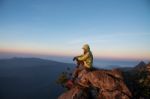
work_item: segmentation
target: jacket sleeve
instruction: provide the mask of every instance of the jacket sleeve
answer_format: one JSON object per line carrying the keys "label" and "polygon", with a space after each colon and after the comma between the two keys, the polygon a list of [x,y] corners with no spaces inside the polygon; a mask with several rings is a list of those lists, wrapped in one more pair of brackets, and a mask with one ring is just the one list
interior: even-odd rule
{"label": "jacket sleeve", "polygon": [[89,56],[89,53],[84,54],[86,55],[82,55],[78,57],[78,60],[82,61],[86,60]]}

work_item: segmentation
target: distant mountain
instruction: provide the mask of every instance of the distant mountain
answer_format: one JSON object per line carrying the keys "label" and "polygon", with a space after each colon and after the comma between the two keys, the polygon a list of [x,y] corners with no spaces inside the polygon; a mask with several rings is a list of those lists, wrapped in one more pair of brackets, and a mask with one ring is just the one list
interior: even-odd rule
{"label": "distant mountain", "polygon": [[144,71],[142,70],[146,69],[146,63],[142,61],[140,63],[136,65],[133,69],[137,71]]}
{"label": "distant mountain", "polygon": [[109,65],[102,68],[108,69],[121,68],[123,68],[121,66],[117,65]]}
{"label": "distant mountain", "polygon": [[133,72],[133,73],[142,71],[146,69],[146,63],[143,61],[140,62],[136,65],[133,67],[117,67],[119,70],[120,68],[120,70],[125,72],[125,71],[129,72],[129,71]]}
{"label": "distant mountain", "polygon": [[57,97],[63,90],[61,87],[56,84],[56,81],[58,77],[62,72],[67,70],[67,68],[73,69],[74,65],[75,64],[70,64],[64,63],[48,60],[41,59],[37,58],[12,58],[10,59],[0,59],[0,99],[57,99]]}

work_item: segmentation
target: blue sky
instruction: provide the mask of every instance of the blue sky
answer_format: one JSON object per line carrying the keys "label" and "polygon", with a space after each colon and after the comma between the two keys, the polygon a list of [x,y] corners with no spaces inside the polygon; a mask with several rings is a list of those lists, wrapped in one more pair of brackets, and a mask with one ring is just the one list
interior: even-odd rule
{"label": "blue sky", "polygon": [[91,47],[93,53],[95,57],[105,58],[128,59],[150,59],[150,2],[147,0],[0,0],[0,53],[16,53],[29,54],[47,55],[66,56],[73,56],[82,53],[81,49],[82,45],[88,43]]}

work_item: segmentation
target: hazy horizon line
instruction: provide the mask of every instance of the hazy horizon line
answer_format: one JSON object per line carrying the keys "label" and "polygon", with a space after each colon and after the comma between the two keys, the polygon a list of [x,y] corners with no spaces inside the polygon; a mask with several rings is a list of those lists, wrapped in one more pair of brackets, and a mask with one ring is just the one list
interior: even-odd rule
{"label": "hazy horizon line", "polygon": [[[64,58],[62,57],[69,58],[74,57],[74,55],[65,55],[59,54],[61,55],[55,54],[48,54],[34,53],[29,53],[15,52],[1,52],[0,50],[0,59],[10,58],[19,57],[23,57],[28,58],[32,57],[35,58],[33,57],[37,58],[48,59],[50,57],[61,57]],[[114,60],[123,61],[123,60],[128,61],[150,61],[150,59],[144,58],[138,59],[140,58],[128,58],[124,57],[120,58],[114,57],[107,57],[99,56],[95,56],[94,59],[110,60]]]}

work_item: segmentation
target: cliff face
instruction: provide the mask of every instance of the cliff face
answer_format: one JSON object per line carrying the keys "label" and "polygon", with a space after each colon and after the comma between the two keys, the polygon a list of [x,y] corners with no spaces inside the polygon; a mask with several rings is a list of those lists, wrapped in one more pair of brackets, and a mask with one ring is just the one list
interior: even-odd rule
{"label": "cliff face", "polygon": [[130,89],[134,98],[135,99],[150,99],[150,63],[146,64],[142,62],[141,62],[132,69],[128,71],[123,71],[124,76],[126,83]]}
{"label": "cliff face", "polygon": [[63,93],[58,99],[130,99],[132,97],[131,93],[128,88],[124,82],[124,80],[122,74],[119,70],[97,70],[89,72],[85,71],[87,70],[83,70],[79,73],[77,81],[76,82],[71,89]]}

